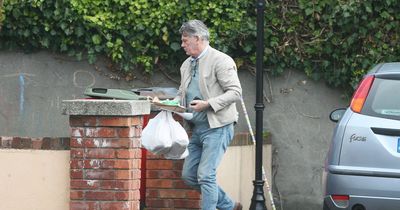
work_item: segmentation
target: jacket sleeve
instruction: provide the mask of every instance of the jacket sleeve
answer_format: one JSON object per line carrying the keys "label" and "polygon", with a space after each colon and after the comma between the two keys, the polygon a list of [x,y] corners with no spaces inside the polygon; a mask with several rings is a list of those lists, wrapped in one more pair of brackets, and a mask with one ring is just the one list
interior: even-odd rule
{"label": "jacket sleeve", "polygon": [[239,100],[242,94],[242,90],[240,82],[238,76],[237,72],[237,68],[232,58],[229,57],[229,59],[223,58],[218,60],[215,66],[215,73],[219,84],[222,89],[223,93],[214,97],[207,99],[212,109],[216,112],[235,102]]}

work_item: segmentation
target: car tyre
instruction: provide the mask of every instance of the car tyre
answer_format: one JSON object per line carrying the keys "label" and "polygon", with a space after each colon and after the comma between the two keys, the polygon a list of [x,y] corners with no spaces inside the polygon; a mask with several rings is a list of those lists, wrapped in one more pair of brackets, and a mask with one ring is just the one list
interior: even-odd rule
{"label": "car tyre", "polygon": [[327,204],[324,202],[323,205],[323,210],[330,210]]}

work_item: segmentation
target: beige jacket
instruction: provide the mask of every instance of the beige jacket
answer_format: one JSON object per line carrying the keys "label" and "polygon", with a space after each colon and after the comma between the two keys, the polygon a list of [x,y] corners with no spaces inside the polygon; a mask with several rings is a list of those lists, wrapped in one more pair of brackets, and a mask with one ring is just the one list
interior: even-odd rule
{"label": "beige jacket", "polygon": [[[210,104],[211,108],[207,110],[207,117],[211,128],[221,127],[230,123],[237,122],[238,118],[238,114],[235,102],[241,99],[242,89],[237,73],[237,68],[233,59],[229,56],[209,46],[206,54],[199,59],[199,88],[202,95]],[[180,101],[181,105],[186,106],[185,101],[185,92],[189,84],[191,78],[190,57],[185,60],[180,69],[181,75],[181,84],[179,88],[178,94],[175,99]]]}

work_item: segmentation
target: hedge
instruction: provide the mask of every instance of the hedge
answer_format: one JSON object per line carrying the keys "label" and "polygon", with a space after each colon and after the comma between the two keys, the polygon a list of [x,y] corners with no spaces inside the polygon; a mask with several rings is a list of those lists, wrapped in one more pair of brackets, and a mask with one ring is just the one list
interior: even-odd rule
{"label": "hedge", "polygon": [[[0,32],[0,45],[1,49],[21,48],[28,52],[40,49],[49,49],[94,62],[98,55],[107,55],[122,71],[129,72],[135,68],[140,68],[146,73],[152,73],[155,68],[162,66],[172,72],[178,73],[178,66],[186,56],[180,48],[180,37],[178,30],[183,21],[196,18],[204,21],[209,27],[212,35],[210,44],[234,57],[238,65],[244,67],[255,64],[256,16],[255,0],[221,0],[217,1],[195,0],[31,0],[5,0],[3,28]],[[380,62],[398,61],[400,54],[399,42],[400,18],[400,4],[395,0],[376,1],[372,0],[320,0],[316,1],[300,0],[267,1],[265,13],[265,65],[275,75],[288,68],[302,70],[313,79],[323,79],[332,86],[354,87],[365,72],[373,65]]]}

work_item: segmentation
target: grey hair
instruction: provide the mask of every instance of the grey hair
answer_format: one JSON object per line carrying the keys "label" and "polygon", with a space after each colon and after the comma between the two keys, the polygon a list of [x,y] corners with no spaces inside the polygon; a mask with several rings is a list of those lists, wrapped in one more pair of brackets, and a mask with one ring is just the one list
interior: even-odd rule
{"label": "grey hair", "polygon": [[179,30],[180,34],[190,36],[197,36],[204,40],[208,41],[210,36],[210,35],[209,31],[207,27],[202,21],[198,20],[190,20],[182,24],[181,28]]}

